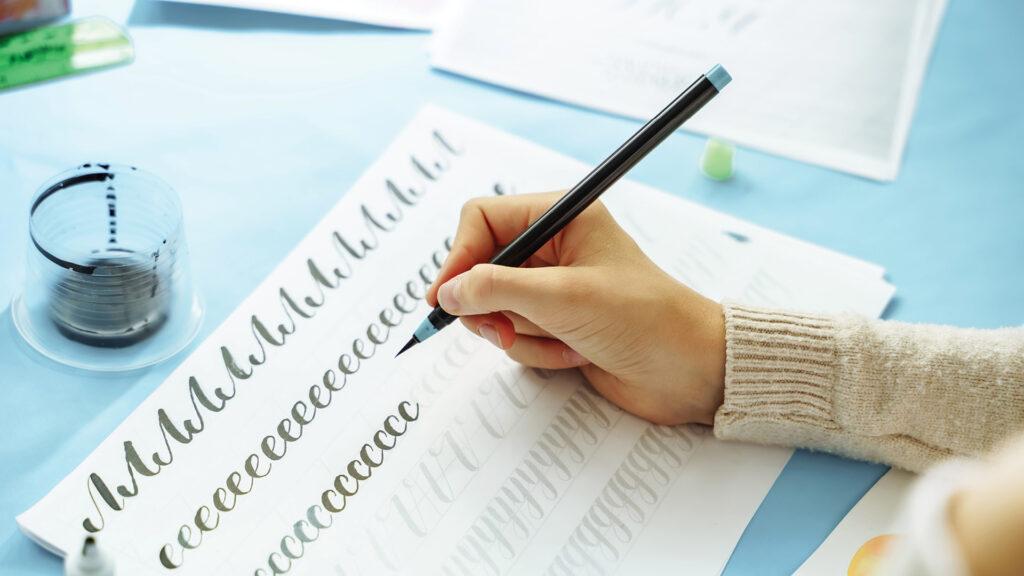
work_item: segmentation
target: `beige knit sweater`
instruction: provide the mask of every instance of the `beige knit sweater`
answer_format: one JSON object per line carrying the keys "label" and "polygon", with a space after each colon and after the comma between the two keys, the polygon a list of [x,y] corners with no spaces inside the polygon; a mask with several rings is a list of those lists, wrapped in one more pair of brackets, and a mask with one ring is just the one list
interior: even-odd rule
{"label": "beige knit sweater", "polygon": [[849,315],[830,316],[788,313],[727,304],[725,310],[727,356],[724,402],[716,414],[714,432],[719,438],[809,448],[888,464],[917,472],[951,455],[975,456],[1012,434],[1024,430],[1024,328],[989,330],[964,329],[869,320]]}

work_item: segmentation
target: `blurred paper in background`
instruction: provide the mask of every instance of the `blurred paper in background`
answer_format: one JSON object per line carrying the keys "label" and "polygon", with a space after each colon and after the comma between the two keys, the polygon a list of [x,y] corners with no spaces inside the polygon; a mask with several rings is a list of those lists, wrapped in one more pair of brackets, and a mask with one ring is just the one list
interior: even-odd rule
{"label": "blurred paper in background", "polygon": [[259,10],[351,21],[390,27],[428,30],[434,27],[435,21],[443,0],[172,0],[186,3],[214,5]]}
{"label": "blurred paper in background", "polygon": [[946,0],[733,0],[721,1],[681,0],[464,0],[438,28],[431,57],[435,67],[590,108],[646,120],[716,62],[723,64],[735,78],[727,91],[687,125],[687,129],[716,136],[768,152],[875,179],[892,181],[897,176],[911,118]]}

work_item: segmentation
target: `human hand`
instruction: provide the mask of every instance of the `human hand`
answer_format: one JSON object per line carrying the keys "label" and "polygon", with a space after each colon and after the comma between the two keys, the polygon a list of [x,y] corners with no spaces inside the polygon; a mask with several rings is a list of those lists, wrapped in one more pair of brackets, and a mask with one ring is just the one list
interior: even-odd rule
{"label": "human hand", "polygon": [[600,394],[627,411],[662,425],[695,422],[711,425],[724,396],[725,333],[722,307],[676,281],[651,262],[599,201],[592,205],[540,249],[521,269],[486,264],[498,248],[508,243],[561,197],[556,193],[473,199],[464,206],[451,251],[427,295],[428,302],[460,317],[463,324],[525,365],[553,369],[577,367]]}
{"label": "human hand", "polygon": [[1019,575],[1024,564],[1024,493],[1024,433],[1007,443],[993,454],[969,483],[951,499],[949,517],[955,534],[961,545],[971,574],[975,576],[1004,576]]}

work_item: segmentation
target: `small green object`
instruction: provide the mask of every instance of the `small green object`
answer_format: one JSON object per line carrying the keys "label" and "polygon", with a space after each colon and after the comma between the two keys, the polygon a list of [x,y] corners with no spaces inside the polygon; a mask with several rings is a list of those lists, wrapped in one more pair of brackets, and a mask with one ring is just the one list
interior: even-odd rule
{"label": "small green object", "polygon": [[729,179],[733,173],[734,145],[713,138],[708,140],[700,162],[701,170],[705,176],[714,180],[721,181]]}
{"label": "small green object", "polygon": [[34,82],[46,80],[70,74],[103,68],[132,61],[134,52],[130,39],[119,26],[102,17],[90,17],[67,24],[39,28],[0,38],[0,90]]}

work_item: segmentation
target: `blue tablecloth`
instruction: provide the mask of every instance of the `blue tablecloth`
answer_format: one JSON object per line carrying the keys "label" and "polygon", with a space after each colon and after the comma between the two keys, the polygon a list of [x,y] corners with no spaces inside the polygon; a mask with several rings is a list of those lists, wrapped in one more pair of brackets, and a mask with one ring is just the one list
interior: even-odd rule
{"label": "blue tablecloth", "polygon": [[[1024,53],[1024,4],[1018,0],[952,1],[924,85],[900,177],[894,184],[880,184],[751,151],[738,151],[736,179],[724,184],[709,182],[696,172],[703,139],[679,133],[633,171],[630,177],[758,223],[884,265],[899,292],[884,316],[895,320],[987,328],[1024,323],[1024,71],[1019,57]],[[353,57],[327,73],[349,80],[333,114],[362,145],[339,148],[339,162],[347,179],[330,190],[303,191],[300,203],[287,188],[247,202],[236,189],[201,199],[182,194],[195,271],[209,310],[200,338],[210,333],[324,213],[423,103],[434,102],[589,162],[597,162],[637,124],[428,70],[425,35],[334,22],[197,6],[143,3],[133,8],[127,4],[129,27],[199,28],[239,35],[251,30],[332,35]],[[13,517],[40,498],[79,462],[166,377],[175,361],[138,373],[103,377],[66,370],[27,350],[12,327],[9,309],[1,308],[0,323],[0,574],[58,574],[60,563],[17,531]],[[727,568],[726,574],[784,574],[794,570],[884,471],[884,467],[799,451],[792,459],[748,527]],[[107,153],[130,159],[130,143],[120,141],[116,110],[107,134],[96,134],[96,147],[68,152],[54,142],[53,150],[23,140],[32,134],[59,137],[61,129],[74,130],[74,114],[24,118],[14,104],[27,96],[42,97],[66,83],[95,82],[105,74],[131,74],[130,68],[0,94],[0,302],[7,302],[20,287],[27,234],[27,204],[36,187],[54,172]],[[70,102],[82,110],[94,103]]]}

